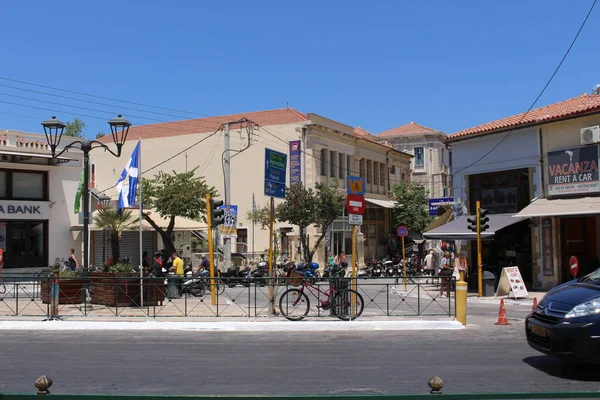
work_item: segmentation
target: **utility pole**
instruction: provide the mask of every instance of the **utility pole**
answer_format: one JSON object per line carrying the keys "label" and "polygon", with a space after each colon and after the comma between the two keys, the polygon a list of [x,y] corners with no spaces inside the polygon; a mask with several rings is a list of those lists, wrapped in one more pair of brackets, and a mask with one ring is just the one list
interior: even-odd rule
{"label": "utility pole", "polygon": [[[229,207],[231,204],[230,181],[230,126],[228,122],[224,126],[224,151],[223,155],[224,171],[224,196],[226,212],[229,212]],[[231,237],[223,237],[224,245],[224,270],[226,271],[231,265]]]}

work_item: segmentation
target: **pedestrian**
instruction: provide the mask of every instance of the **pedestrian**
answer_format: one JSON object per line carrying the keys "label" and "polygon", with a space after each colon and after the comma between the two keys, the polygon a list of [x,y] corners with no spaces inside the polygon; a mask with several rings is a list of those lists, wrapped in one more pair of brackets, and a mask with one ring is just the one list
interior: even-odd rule
{"label": "pedestrian", "polygon": [[450,265],[450,263],[445,263],[447,264],[442,264],[442,269],[440,270],[441,282],[440,293],[439,297],[443,297],[443,293],[445,289],[447,292],[447,296],[450,297],[450,278],[452,275],[454,270],[453,266]]}
{"label": "pedestrian", "polygon": [[464,253],[460,252],[455,260],[454,266],[458,271],[460,275],[459,280],[465,282],[467,281],[468,277],[468,265],[466,257],[465,258]]}
{"label": "pedestrian", "polygon": [[181,277],[183,277],[184,273],[184,263],[182,259],[180,258],[176,252],[173,252],[171,258],[172,256],[172,266],[173,272],[177,275]]}
{"label": "pedestrian", "polygon": [[162,255],[160,251],[158,251],[154,253],[154,254],[152,266],[152,274],[157,277],[164,276],[164,274],[162,270],[162,263],[163,265]]}
{"label": "pedestrian", "polygon": [[67,266],[69,270],[74,271],[79,267],[79,264],[77,259],[74,253],[75,253],[75,249],[70,247],[69,251],[69,255],[67,261]]}
{"label": "pedestrian", "polygon": [[339,254],[338,261],[338,262],[341,267],[346,268],[348,265],[347,257],[345,253],[343,252]]}
{"label": "pedestrian", "polygon": [[[436,265],[434,251],[432,248],[429,253],[425,256],[424,265],[424,274],[427,276],[432,276],[432,278],[435,274],[435,269]],[[430,280],[426,279],[426,284],[428,284]],[[433,283],[433,278],[432,281]]]}

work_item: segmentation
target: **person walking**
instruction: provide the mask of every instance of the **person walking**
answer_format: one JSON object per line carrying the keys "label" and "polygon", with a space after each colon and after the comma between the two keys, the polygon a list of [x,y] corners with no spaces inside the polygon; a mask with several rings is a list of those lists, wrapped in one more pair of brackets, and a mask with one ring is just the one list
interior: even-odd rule
{"label": "person walking", "polygon": [[[434,276],[435,274],[435,269],[436,265],[434,251],[432,248],[426,256],[425,255],[424,266],[424,274],[427,276]],[[426,280],[426,284],[428,284],[430,280]]]}
{"label": "person walking", "polygon": [[69,269],[69,270],[74,271],[78,269],[79,268],[79,264],[77,259],[74,253],[75,253],[75,249],[70,247],[69,251],[69,255],[67,261],[67,265]]}

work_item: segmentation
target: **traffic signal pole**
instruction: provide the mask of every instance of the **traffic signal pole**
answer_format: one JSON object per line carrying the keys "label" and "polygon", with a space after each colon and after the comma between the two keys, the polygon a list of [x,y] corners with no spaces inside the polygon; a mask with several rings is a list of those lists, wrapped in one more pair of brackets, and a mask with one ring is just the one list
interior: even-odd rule
{"label": "traffic signal pole", "polygon": [[478,276],[478,297],[482,297],[483,291],[483,282],[482,275],[483,271],[482,258],[482,252],[481,229],[481,224],[480,205],[480,201],[476,201],[476,225],[477,231],[476,229],[477,239],[477,254]]}
{"label": "traffic signal pole", "polygon": [[[231,205],[230,174],[230,160],[231,156],[230,149],[230,127],[228,122],[224,126],[224,150],[223,155],[224,189],[224,196],[225,206],[228,207]],[[224,267],[226,271],[231,265],[231,236],[223,237],[224,251]]]}
{"label": "traffic signal pole", "polygon": [[208,245],[210,268],[210,286],[212,305],[217,306],[216,295],[214,277],[215,277],[214,258],[213,240],[212,229],[212,219],[211,198],[210,194],[206,194],[205,196],[207,212],[206,214],[207,218],[208,236]]}

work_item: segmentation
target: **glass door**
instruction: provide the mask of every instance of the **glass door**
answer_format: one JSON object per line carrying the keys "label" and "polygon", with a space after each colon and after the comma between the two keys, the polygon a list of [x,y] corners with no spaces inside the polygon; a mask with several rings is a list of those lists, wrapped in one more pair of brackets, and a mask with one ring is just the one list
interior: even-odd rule
{"label": "glass door", "polygon": [[[6,245],[5,268],[27,268],[32,267],[43,268],[47,266],[46,245],[46,222],[40,221],[8,221],[3,223],[6,227],[7,232],[6,237]],[[0,224],[0,236],[2,232],[2,227]]]}

